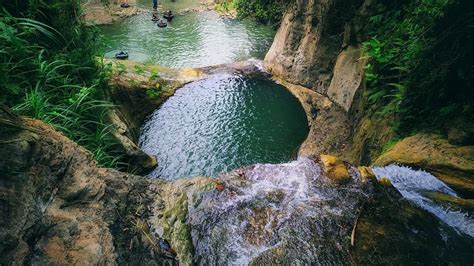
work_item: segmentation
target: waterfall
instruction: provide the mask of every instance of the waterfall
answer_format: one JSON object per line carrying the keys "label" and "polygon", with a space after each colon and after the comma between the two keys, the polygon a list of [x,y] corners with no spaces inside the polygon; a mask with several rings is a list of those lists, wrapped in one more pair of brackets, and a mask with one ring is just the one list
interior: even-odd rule
{"label": "waterfall", "polygon": [[445,184],[429,173],[419,170],[414,170],[408,167],[396,165],[390,165],[383,167],[374,167],[373,170],[377,177],[378,178],[386,177],[390,179],[394,187],[396,187],[405,198],[411,202],[435,215],[440,219],[460,232],[462,232],[474,237],[474,220],[465,213],[455,209],[440,205],[425,197],[423,193],[430,192],[438,192],[457,197],[457,194]]}
{"label": "waterfall", "polygon": [[328,263],[343,264],[350,260],[348,250],[342,248],[351,230],[343,226],[354,221],[362,201],[366,196],[362,189],[362,183],[357,180],[358,176],[354,175],[354,181],[343,187],[332,184],[322,173],[320,165],[310,158],[299,158],[295,161],[282,164],[258,164],[243,170],[237,170],[234,175],[242,175],[246,178],[226,182],[228,193],[222,192],[217,199],[202,200],[197,208],[193,210],[189,220],[192,225],[193,237],[197,257],[203,258],[203,264],[232,264],[241,265],[262,260],[269,261],[279,252],[285,252],[286,258],[293,258],[292,262],[307,263],[313,261]]}

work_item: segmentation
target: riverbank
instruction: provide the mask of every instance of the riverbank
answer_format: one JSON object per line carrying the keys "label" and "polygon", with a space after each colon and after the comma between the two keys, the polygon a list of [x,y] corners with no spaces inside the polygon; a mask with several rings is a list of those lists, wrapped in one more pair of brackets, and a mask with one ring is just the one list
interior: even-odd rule
{"label": "riverbank", "polygon": [[95,25],[105,25],[114,23],[122,19],[126,18],[148,11],[137,6],[137,0],[133,0],[129,1],[130,7],[128,8],[122,8],[117,1],[112,1],[111,3],[105,4],[101,1],[90,1],[82,4],[83,14],[81,17],[81,19],[85,24],[90,26]]}
{"label": "riverbank", "polygon": [[[151,9],[147,8],[138,0],[129,0],[128,2],[130,6],[127,8],[122,8],[119,1],[113,0],[108,0],[105,4],[103,1],[90,0],[86,1],[83,1],[82,6],[83,12],[81,19],[85,24],[90,26],[94,25],[98,26],[103,25],[109,25],[130,17],[140,14],[147,13],[151,13]],[[192,5],[187,7],[174,3],[170,3],[170,7],[177,8],[173,11],[177,14],[183,14],[197,12],[216,11],[219,15],[223,17],[235,19],[237,15],[235,9],[231,10],[223,10],[217,7],[221,6],[213,0],[200,0],[195,4],[189,4]],[[158,6],[159,10],[164,9],[161,4]]]}

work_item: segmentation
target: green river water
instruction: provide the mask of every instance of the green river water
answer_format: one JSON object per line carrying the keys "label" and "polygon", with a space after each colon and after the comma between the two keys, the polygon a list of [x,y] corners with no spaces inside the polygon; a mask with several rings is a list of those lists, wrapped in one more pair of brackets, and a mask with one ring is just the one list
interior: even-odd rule
{"label": "green river water", "polygon": [[[173,3],[167,2],[162,3],[162,9],[177,10],[175,18],[166,28],[159,28],[156,23],[151,21],[151,10],[114,24],[100,27],[101,41],[104,45],[105,56],[111,58],[119,51],[127,51],[130,55],[129,60],[151,63],[173,68],[194,67],[200,67],[245,60],[251,58],[263,58],[272,42],[275,32],[271,27],[257,24],[250,20],[236,20],[222,17],[213,11],[197,12],[180,12],[179,10],[187,6],[192,7],[193,5],[179,2]],[[144,2],[140,6],[149,8]]]}
{"label": "green river water", "polygon": [[[140,147],[149,154],[156,156],[159,165],[149,176],[171,179],[201,175],[214,176],[221,172],[256,163],[278,163],[288,161],[296,156],[298,148],[309,132],[305,112],[296,98],[283,87],[259,74],[249,77],[226,73],[217,73],[208,78],[188,84],[180,89],[149,117],[143,126],[140,138]],[[271,27],[257,24],[249,20],[235,20],[221,17],[213,11],[179,13],[180,9],[193,6],[190,1],[173,3],[163,2],[162,10],[174,9],[176,16],[167,28],[159,28],[151,19],[151,11],[124,20],[118,23],[100,28],[106,56],[112,58],[117,51],[122,50],[129,52],[130,56],[129,60],[145,62],[175,68],[207,66],[234,62],[253,58],[262,59],[272,43],[275,32]],[[147,3],[141,2],[141,6],[146,7]]]}

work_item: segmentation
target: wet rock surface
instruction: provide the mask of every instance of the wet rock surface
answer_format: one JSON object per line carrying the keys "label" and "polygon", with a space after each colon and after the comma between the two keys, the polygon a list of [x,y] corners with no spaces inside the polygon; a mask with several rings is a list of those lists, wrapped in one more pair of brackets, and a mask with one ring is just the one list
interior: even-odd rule
{"label": "wet rock surface", "polygon": [[[210,264],[288,264],[295,263],[345,264],[356,263],[363,264],[436,263],[470,263],[474,260],[471,255],[473,239],[463,234],[459,234],[433,216],[403,200],[398,192],[391,186],[380,185],[371,172],[365,169],[361,174],[356,168],[348,167],[349,180],[342,185],[336,184],[324,175],[324,166],[319,159],[300,158],[296,161],[278,165],[264,164],[247,167],[222,175],[216,180],[199,177],[170,183],[162,199],[155,198],[163,208],[154,215],[154,230],[170,236],[172,246],[183,247],[175,249],[183,262],[205,265]],[[362,178],[368,175],[373,177]]]}
{"label": "wet rock surface", "polygon": [[403,139],[387,152],[378,158],[375,163],[377,165],[385,165],[395,163],[417,167],[433,173],[437,177],[463,195],[468,198],[474,198],[474,146],[461,146],[450,144],[449,141],[440,135],[432,134],[417,134],[417,135]]}

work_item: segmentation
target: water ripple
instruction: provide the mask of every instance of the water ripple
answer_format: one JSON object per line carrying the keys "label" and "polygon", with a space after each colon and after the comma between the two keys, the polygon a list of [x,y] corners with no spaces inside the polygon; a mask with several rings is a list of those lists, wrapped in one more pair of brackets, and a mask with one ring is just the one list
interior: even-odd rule
{"label": "water ripple", "polygon": [[191,83],[182,88],[151,115],[143,127],[140,139],[140,145],[143,150],[158,157],[159,167],[149,175],[171,179],[201,175],[212,176],[222,171],[228,171],[240,166],[258,163],[278,163],[290,160],[295,149],[302,143],[308,132],[308,128],[305,114],[299,102],[284,88],[271,81],[261,78],[250,79],[238,76],[220,74],[211,78]]}
{"label": "water ripple", "polygon": [[188,13],[181,15],[177,14],[175,18],[167,28],[159,28],[150,20],[151,14],[143,14],[132,17],[113,25],[109,25],[100,27],[101,43],[105,43],[105,57],[113,57],[118,50],[127,50],[130,55],[130,60],[152,63],[175,68],[190,67],[200,67],[233,62],[253,58],[262,58],[270,46],[275,32],[271,27],[256,24],[250,21],[240,21],[223,18],[213,12],[201,12],[197,13]]}

